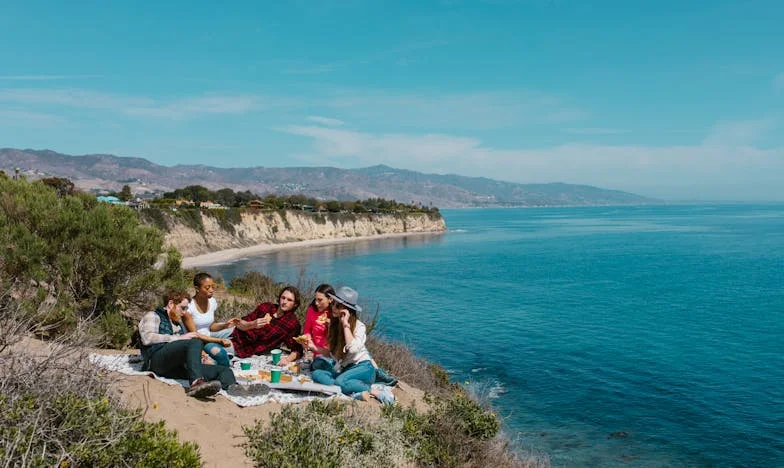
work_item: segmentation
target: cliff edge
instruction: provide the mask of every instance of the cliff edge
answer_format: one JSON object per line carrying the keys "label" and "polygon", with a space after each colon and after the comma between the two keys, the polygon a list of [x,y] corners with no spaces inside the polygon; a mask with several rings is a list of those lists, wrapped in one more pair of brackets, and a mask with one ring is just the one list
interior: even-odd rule
{"label": "cliff edge", "polygon": [[273,211],[183,210],[176,212],[168,212],[152,208],[143,212],[141,217],[146,223],[158,225],[165,231],[167,244],[177,248],[183,256],[190,257],[221,250],[313,240],[344,239],[393,234],[441,232],[446,230],[445,221],[439,213],[422,213],[418,212],[381,214],[369,213],[317,213],[291,210]]}

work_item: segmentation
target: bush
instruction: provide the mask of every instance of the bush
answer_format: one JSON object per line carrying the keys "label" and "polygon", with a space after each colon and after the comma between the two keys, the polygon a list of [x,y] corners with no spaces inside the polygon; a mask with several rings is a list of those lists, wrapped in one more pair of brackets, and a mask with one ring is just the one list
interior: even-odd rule
{"label": "bush", "polygon": [[146,223],[157,227],[164,232],[168,232],[169,228],[169,223],[163,209],[155,207],[145,208],[139,211],[139,216],[142,221]]}
{"label": "bush", "polygon": [[100,340],[98,344],[116,349],[120,349],[126,347],[130,342],[133,331],[133,327],[123,315],[116,311],[112,311],[102,315],[97,321],[97,326],[95,326],[95,335]]}
{"label": "bush", "polygon": [[303,466],[338,467],[401,466],[411,456],[403,438],[400,424],[389,424],[379,421],[371,422],[367,415],[358,411],[357,406],[334,401],[322,402],[317,400],[302,406],[286,406],[278,413],[272,415],[270,422],[266,424],[258,422],[254,427],[243,427],[247,441],[243,444],[246,454],[257,467],[298,467]]}
{"label": "bush", "polygon": [[93,196],[82,194],[58,196],[55,190],[41,183],[0,179],[0,272],[0,276],[15,279],[13,287],[17,296],[26,300],[30,310],[46,305],[50,315],[43,318],[35,325],[48,336],[71,328],[81,321],[132,307],[149,308],[152,293],[179,274],[179,256],[171,249],[163,269],[157,270],[153,267],[163,252],[163,233],[157,229],[141,225],[136,213],[127,207],[100,203]]}
{"label": "bush", "polygon": [[179,217],[186,226],[202,234],[205,232],[201,213],[200,209],[196,208],[181,208],[174,212],[177,217]]}
{"label": "bush", "polygon": [[175,432],[167,430],[162,422],[154,423],[145,422],[140,411],[126,409],[107,392],[107,384],[97,368],[88,363],[84,349],[75,345],[90,346],[92,338],[85,327],[77,328],[72,335],[44,343],[23,340],[22,335],[39,317],[29,315],[7,293],[0,298],[0,413],[0,466],[93,466],[102,467],[119,466],[167,466],[188,467],[201,465],[197,446],[192,443],[179,444]]}

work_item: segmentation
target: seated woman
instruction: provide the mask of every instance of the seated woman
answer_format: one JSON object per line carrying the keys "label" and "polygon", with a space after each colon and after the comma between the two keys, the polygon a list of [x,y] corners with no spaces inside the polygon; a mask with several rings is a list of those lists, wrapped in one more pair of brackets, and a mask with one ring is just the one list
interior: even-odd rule
{"label": "seated woman", "polygon": [[204,351],[217,365],[230,366],[230,360],[226,348],[231,348],[232,344],[229,338],[234,326],[239,322],[239,318],[233,318],[225,322],[215,322],[215,313],[218,307],[218,301],[214,298],[215,284],[213,278],[208,274],[203,272],[194,275],[193,284],[196,292],[189,304],[187,313],[183,315],[182,323],[189,332],[197,332],[205,343]]}
{"label": "seated woman", "polygon": [[372,359],[365,346],[366,336],[366,325],[357,319],[357,314],[362,309],[357,305],[358,293],[350,287],[340,287],[335,293],[328,296],[332,301],[328,337],[328,357],[335,359],[336,365],[330,369],[317,369],[313,371],[312,376],[314,382],[329,385],[338,385],[343,393],[358,399],[368,400],[371,395],[384,404],[394,404],[394,396],[389,388],[384,386],[382,390],[371,389],[375,378],[375,369],[372,363]]}
{"label": "seated woman", "polygon": [[[328,370],[334,367],[335,361],[328,357],[329,353],[327,340],[329,321],[329,312],[332,301],[328,296],[335,294],[334,288],[328,284],[321,284],[315,289],[313,301],[307,309],[303,334],[307,338],[306,347],[314,352],[314,358],[310,368],[314,370],[321,369]],[[375,378],[373,382],[393,386],[399,381],[388,374],[377,365],[375,361],[371,358],[372,363],[375,369]]]}
{"label": "seated woman", "polygon": [[302,347],[294,338],[300,334],[301,326],[294,311],[300,306],[300,292],[294,286],[285,286],[278,295],[278,304],[266,302],[258,305],[255,310],[238,321],[231,335],[231,340],[234,346],[235,353],[238,357],[243,358],[268,352],[284,343],[292,353],[280,359],[279,365],[284,366],[296,360],[302,353]]}

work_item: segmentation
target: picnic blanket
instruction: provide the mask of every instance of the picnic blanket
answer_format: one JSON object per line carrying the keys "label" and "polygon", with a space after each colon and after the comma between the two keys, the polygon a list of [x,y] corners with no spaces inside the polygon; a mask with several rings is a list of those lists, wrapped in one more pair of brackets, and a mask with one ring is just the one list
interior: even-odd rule
{"label": "picnic blanket", "polygon": [[[341,392],[340,387],[323,385],[312,382],[301,383],[294,378],[290,383],[277,383],[263,382],[272,389],[268,394],[248,397],[243,397],[228,395],[223,389],[218,393],[241,407],[261,405],[271,401],[282,403],[296,403],[310,401],[315,399],[346,398]],[[186,380],[171,379],[159,376],[150,371],[141,371],[142,361],[141,356],[133,354],[105,355],[93,353],[89,355],[90,362],[104,369],[128,375],[142,375],[151,377],[171,385],[177,385],[187,388],[190,383]],[[254,370],[261,369],[269,370],[272,366],[271,356],[254,356],[243,360],[251,361]],[[242,377],[248,372],[239,370],[239,364],[236,360],[231,367],[239,383],[252,383]],[[303,370],[302,375],[309,376],[309,372]]]}

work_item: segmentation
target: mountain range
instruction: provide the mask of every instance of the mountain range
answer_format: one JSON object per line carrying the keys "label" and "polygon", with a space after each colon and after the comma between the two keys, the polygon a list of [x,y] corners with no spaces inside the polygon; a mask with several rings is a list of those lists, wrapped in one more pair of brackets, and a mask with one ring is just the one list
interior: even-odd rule
{"label": "mountain range", "polygon": [[591,186],[560,183],[526,184],[500,181],[482,177],[469,177],[454,175],[428,174],[381,165],[356,169],[342,169],[331,167],[291,167],[271,168],[265,167],[221,168],[203,165],[162,166],[142,158],[97,154],[74,156],[47,150],[1,148],[0,153],[0,168],[11,174],[18,168],[27,178],[64,177],[73,181],[79,188],[97,193],[104,191],[119,191],[123,185],[129,185],[135,194],[149,196],[189,185],[202,185],[214,190],[227,187],[235,190],[249,190],[261,194],[271,193],[288,194],[300,193],[311,197],[325,199],[354,200],[378,197],[441,207],[482,207],[653,204],[659,201],[630,193]]}

